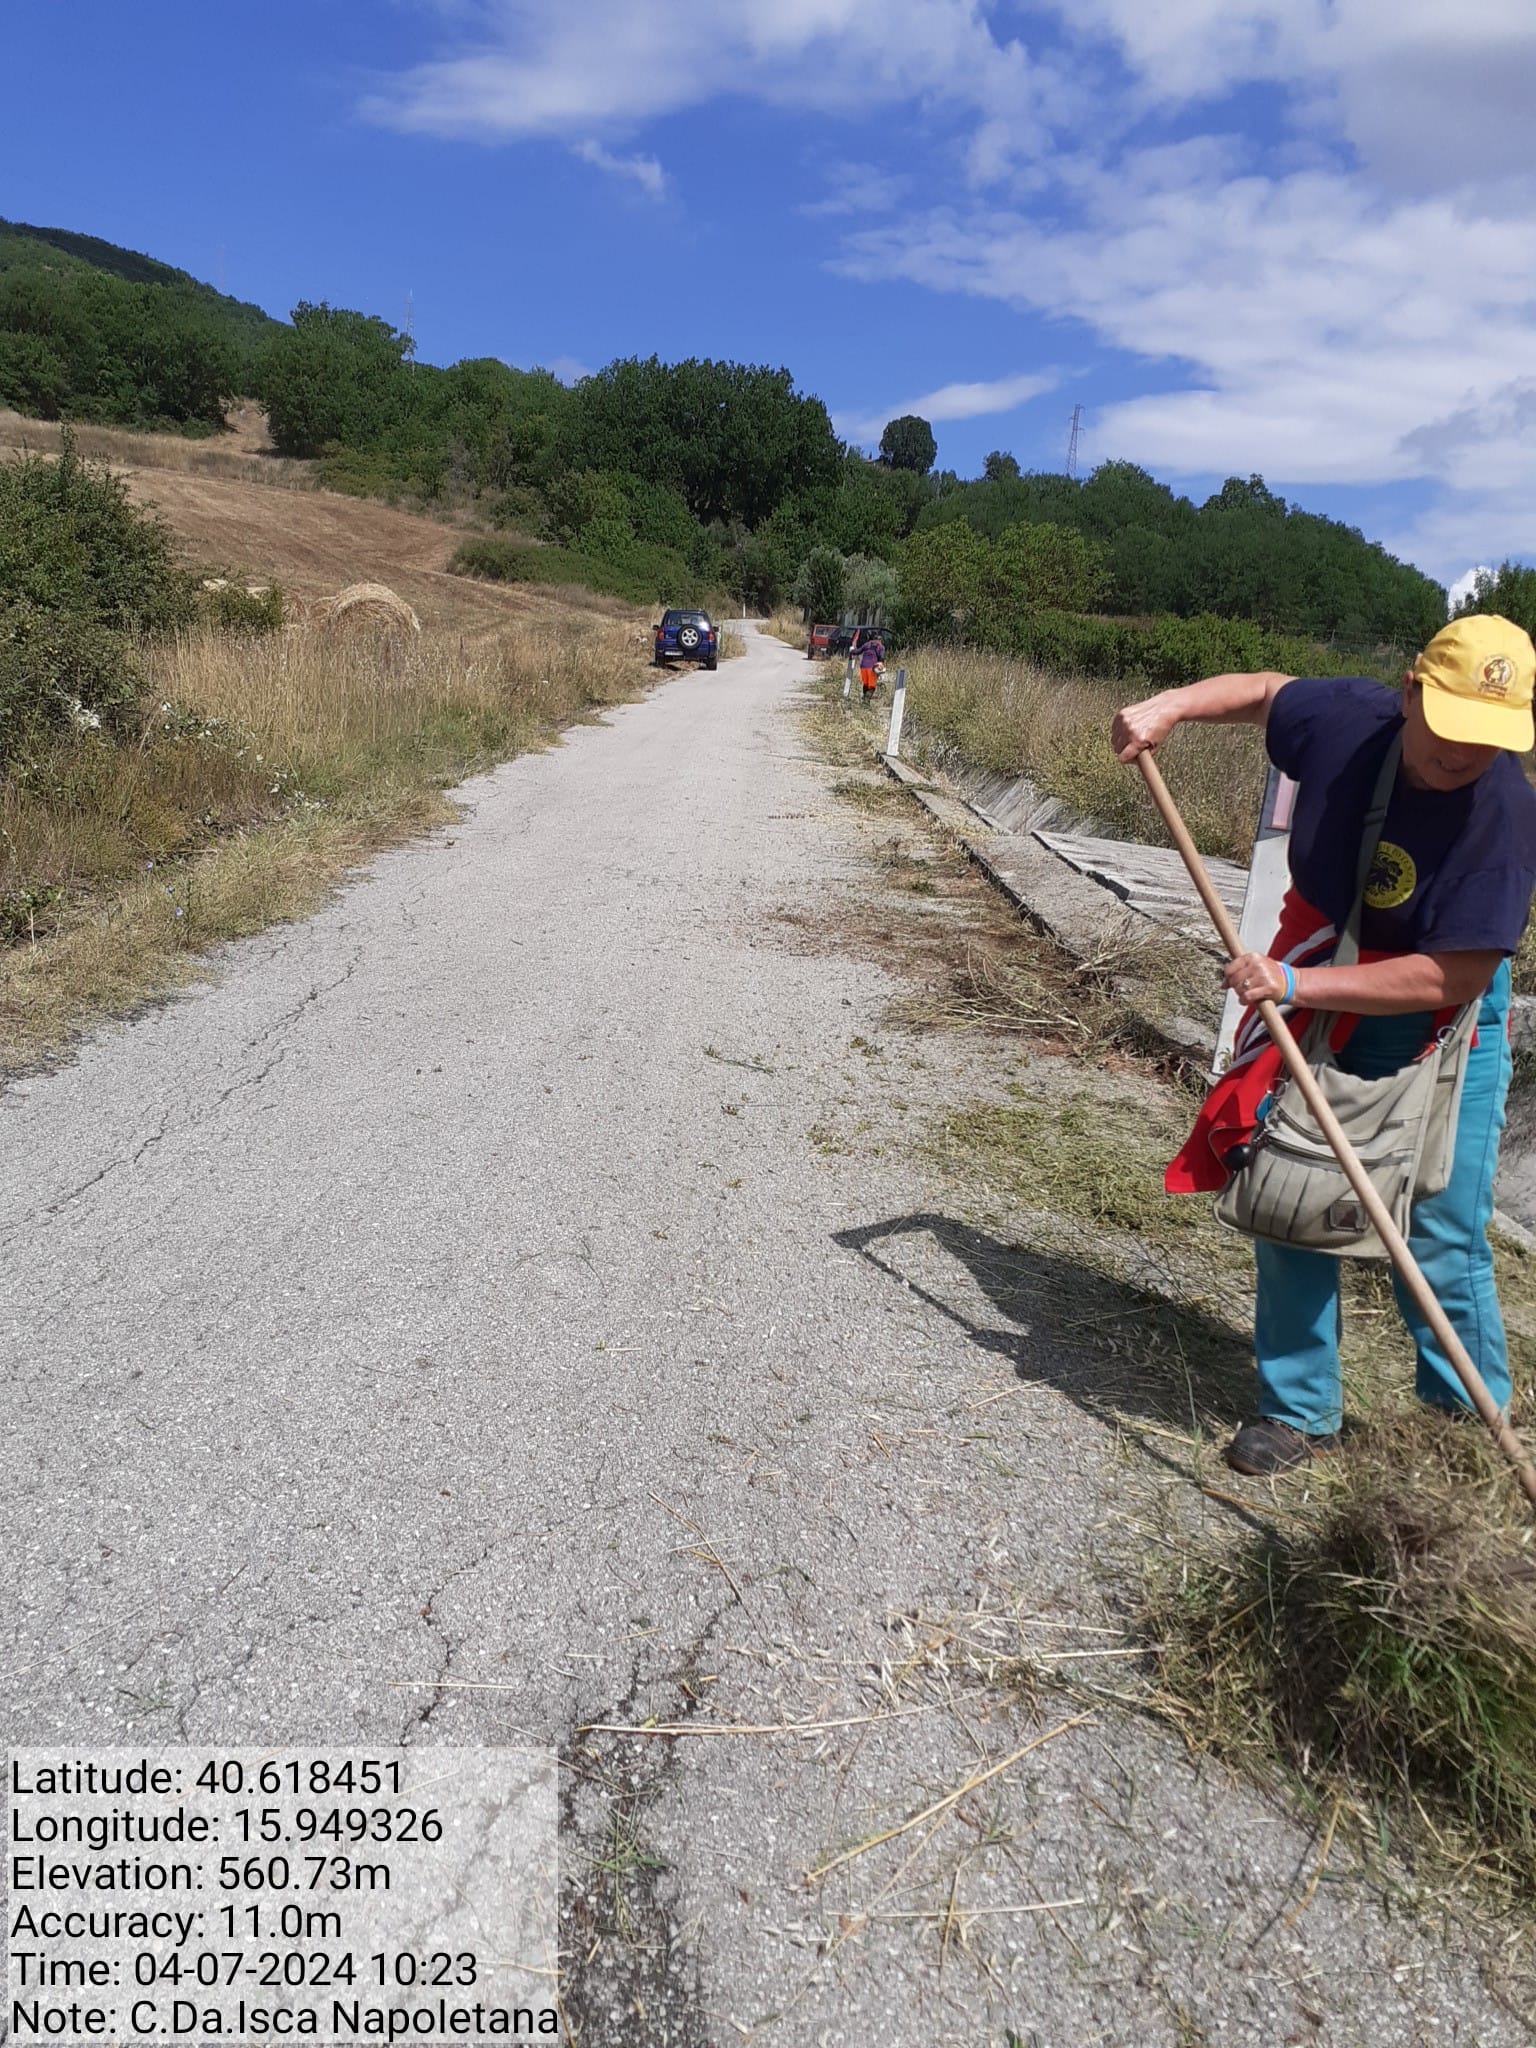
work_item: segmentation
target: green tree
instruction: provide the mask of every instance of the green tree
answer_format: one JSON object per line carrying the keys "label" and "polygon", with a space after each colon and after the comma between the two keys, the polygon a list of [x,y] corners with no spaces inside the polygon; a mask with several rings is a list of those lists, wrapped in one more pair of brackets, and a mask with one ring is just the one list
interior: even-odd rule
{"label": "green tree", "polygon": [[1012,454],[1004,451],[992,451],[984,459],[983,476],[986,481],[997,482],[1006,480],[1017,481],[1021,474],[1020,464]]}
{"label": "green tree", "polygon": [[823,544],[813,547],[800,564],[791,587],[791,600],[801,608],[807,623],[834,623],[841,617],[845,600],[846,563],[843,555],[836,549]]}
{"label": "green tree", "polygon": [[993,554],[989,543],[964,522],[956,520],[915,532],[904,544],[899,555],[899,603],[897,620],[905,640],[960,638],[983,603]]}
{"label": "green tree", "polygon": [[1472,589],[1457,607],[1455,616],[1460,617],[1476,613],[1491,613],[1508,619],[1536,638],[1536,568],[1518,564],[1506,559],[1496,571],[1480,570]]}
{"label": "green tree", "polygon": [[261,396],[266,406],[274,444],[283,455],[317,456],[330,444],[364,450],[386,440],[411,408],[407,364],[411,339],[382,320],[353,311],[304,302],[294,310],[292,327],[281,334],[270,351],[261,382]]}
{"label": "green tree", "polygon": [[796,393],[789,371],[694,359],[670,366],[654,358],[619,360],[575,387],[562,453],[576,467],[624,471],[677,489],[697,519],[760,526],[787,500],[835,484],[839,457],[829,417],[820,401]]}
{"label": "green tree", "polygon": [[918,415],[903,415],[889,422],[882,433],[880,444],[880,460],[889,467],[925,476],[933,467],[937,454],[937,444],[930,424]]}
{"label": "green tree", "polygon": [[846,563],[844,589],[844,606],[856,614],[857,623],[888,623],[896,613],[900,600],[900,586],[897,573],[893,566],[879,557],[854,554]]}
{"label": "green tree", "polygon": [[1011,528],[996,543],[992,567],[993,586],[1002,601],[1024,610],[1043,607],[1080,612],[1096,608],[1107,583],[1104,548],[1075,528],[1041,521]]}

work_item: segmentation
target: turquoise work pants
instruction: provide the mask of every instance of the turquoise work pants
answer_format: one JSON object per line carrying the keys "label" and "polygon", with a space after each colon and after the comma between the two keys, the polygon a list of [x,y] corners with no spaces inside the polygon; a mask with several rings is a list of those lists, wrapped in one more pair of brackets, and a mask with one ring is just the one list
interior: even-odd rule
{"label": "turquoise work pants", "polygon": [[[1480,1008],[1477,1043],[1469,1056],[1450,1183],[1443,1192],[1418,1202],[1411,1212],[1409,1244],[1425,1276],[1501,1409],[1512,1396],[1505,1334],[1486,1231],[1493,1211],[1493,1186],[1511,1067],[1508,1033],[1511,973],[1507,961],[1499,970]],[[1341,1323],[1339,1259],[1266,1242],[1257,1242],[1256,1350],[1261,1412],[1308,1434],[1330,1434],[1342,1424],[1342,1390],[1338,1347]],[[1351,1070],[1369,1077],[1392,1071],[1423,1046],[1430,1019],[1422,1015],[1361,1019],[1344,1056]],[[1421,1401],[1446,1410],[1467,1406],[1462,1385],[1394,1271],[1396,1300],[1417,1352],[1416,1390]]]}

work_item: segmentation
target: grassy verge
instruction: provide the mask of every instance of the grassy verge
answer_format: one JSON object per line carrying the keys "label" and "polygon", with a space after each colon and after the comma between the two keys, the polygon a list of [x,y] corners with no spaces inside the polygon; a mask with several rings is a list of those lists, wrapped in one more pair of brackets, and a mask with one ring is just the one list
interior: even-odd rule
{"label": "grassy verge", "polygon": [[17,1066],[47,1054],[95,1017],[119,1013],[194,976],[200,951],[313,908],[345,870],[381,847],[453,815],[444,793],[467,774],[537,745],[584,712],[637,695],[648,678],[633,620],[576,615],[508,627],[492,640],[429,630],[412,640],[301,627],[255,639],[206,630],[144,649],[151,694],[138,728],[123,744],[87,732],[43,750],[0,788],[0,1064]]}
{"label": "grassy verge", "polygon": [[[1145,1521],[1131,1535],[1128,1645],[1149,1651],[1141,1690],[1117,1677],[1114,1696],[1172,1724],[1188,1746],[1296,1793],[1354,1853],[1412,1874],[1423,1898],[1509,1913],[1507,1965],[1517,1976],[1536,1967],[1536,1533],[1528,1509],[1479,1424],[1444,1421],[1411,1401],[1413,1359],[1381,1268],[1346,1265],[1344,1369],[1351,1428],[1343,1455],[1279,1490],[1237,1480],[1219,1461],[1219,1446],[1251,1401],[1251,1260],[1244,1242],[1215,1225],[1207,1202],[1163,1195],[1160,1168],[1189,1121],[1190,1099],[1141,1075],[1132,1091],[1121,1060],[1119,1078],[1076,1093],[955,1109],[929,1133],[930,1150],[971,1194],[1006,1253],[1031,1317],[1045,1307],[1097,1360],[1079,1398],[1121,1435],[1186,1473],[1190,1487],[1148,1487]],[[1500,1292],[1517,1333],[1536,1328],[1536,1263],[1516,1246],[1496,1244]],[[1536,1367],[1527,1338],[1516,1334],[1517,1422],[1536,1423]]]}
{"label": "grassy verge", "polygon": [[[1107,743],[1111,719],[1122,703],[1151,691],[1130,684],[1052,675],[1001,656],[961,649],[926,648],[909,655],[908,721],[937,765],[960,765],[1024,777],[1116,833],[1150,843],[1167,844],[1166,831],[1138,776],[1116,762]],[[1261,734],[1248,727],[1204,727],[1178,729],[1158,758],[1200,849],[1214,855],[1246,861],[1264,783],[1265,765]]]}
{"label": "grassy verge", "polygon": [[804,651],[807,643],[809,629],[801,619],[798,610],[781,608],[760,621],[760,629],[787,644]]}
{"label": "grassy verge", "polygon": [[[1143,1707],[1174,1724],[1190,1746],[1294,1787],[1369,1854],[1386,1847],[1433,1897],[1463,1891],[1512,1909],[1528,1969],[1536,1920],[1536,1526],[1480,1424],[1447,1422],[1412,1402],[1413,1355],[1381,1267],[1346,1264],[1343,1362],[1350,1427],[1343,1455],[1278,1491],[1236,1479],[1219,1461],[1219,1445],[1252,1402],[1252,1264],[1245,1242],[1215,1225],[1208,1201],[1163,1195],[1160,1168],[1188,1125],[1193,1098],[1142,1073],[1129,1092],[1124,1059],[1115,1060],[1120,1080],[1043,1101],[1018,1088],[1015,1103],[955,1109],[930,1132],[930,1150],[1019,1243],[1020,1271],[1071,1272],[1054,1308],[1100,1358],[1088,1402],[1125,1436],[1165,1455],[1172,1440],[1200,1499],[1245,1506],[1240,1518],[1200,1512],[1194,1496],[1149,1505],[1132,1640],[1152,1647]],[[1495,1241],[1500,1293],[1511,1323],[1519,1424],[1536,1425],[1536,1262],[1516,1245]]]}

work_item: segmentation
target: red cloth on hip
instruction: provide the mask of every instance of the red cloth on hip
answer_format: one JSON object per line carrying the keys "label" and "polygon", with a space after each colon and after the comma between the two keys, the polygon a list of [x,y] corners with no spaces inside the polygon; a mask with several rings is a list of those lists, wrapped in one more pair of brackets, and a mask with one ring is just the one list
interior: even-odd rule
{"label": "red cloth on hip", "polygon": [[[1258,1126],[1260,1106],[1273,1091],[1283,1071],[1281,1056],[1255,1008],[1244,1013],[1237,1029],[1232,1063],[1212,1088],[1188,1138],[1165,1172],[1165,1190],[1171,1193],[1218,1192],[1229,1180],[1228,1154],[1250,1142]],[[1278,931],[1267,949],[1269,956],[1299,969],[1330,964],[1338,935],[1331,921],[1300,897],[1293,884],[1283,901]],[[1335,1051],[1342,1049],[1359,1020],[1355,1015],[1341,1015],[1330,1040]],[[1310,1022],[1312,1011],[1293,1008],[1287,1019],[1294,1036],[1300,1037]],[[1362,951],[1362,964],[1387,955]]]}

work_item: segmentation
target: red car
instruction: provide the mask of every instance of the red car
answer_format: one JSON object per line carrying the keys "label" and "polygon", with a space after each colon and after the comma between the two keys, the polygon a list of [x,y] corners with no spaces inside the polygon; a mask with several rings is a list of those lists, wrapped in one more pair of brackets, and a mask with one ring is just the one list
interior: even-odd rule
{"label": "red car", "polygon": [[811,629],[807,652],[807,659],[832,659],[846,654],[852,642],[854,629],[845,625],[835,624],[814,624]]}

